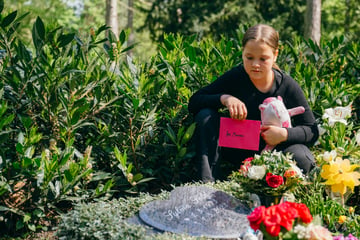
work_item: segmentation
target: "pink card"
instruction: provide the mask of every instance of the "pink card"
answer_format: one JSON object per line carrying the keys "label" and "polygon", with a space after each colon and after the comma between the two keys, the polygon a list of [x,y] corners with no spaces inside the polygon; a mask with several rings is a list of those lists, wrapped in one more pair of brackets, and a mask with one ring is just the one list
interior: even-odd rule
{"label": "pink card", "polygon": [[259,150],[260,133],[260,129],[261,121],[249,120],[238,120],[229,118],[221,117],[220,122],[219,142],[219,146],[252,150]]}

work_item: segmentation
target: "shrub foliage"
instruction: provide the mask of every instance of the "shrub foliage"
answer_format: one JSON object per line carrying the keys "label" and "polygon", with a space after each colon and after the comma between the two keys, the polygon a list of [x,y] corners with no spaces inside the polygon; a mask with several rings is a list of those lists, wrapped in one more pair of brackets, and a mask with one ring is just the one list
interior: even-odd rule
{"label": "shrub foliage", "polygon": [[[229,39],[223,38],[215,42],[211,38],[200,39],[196,36],[165,35],[157,54],[143,64],[125,54],[134,46],[126,47],[127,35],[123,30],[117,37],[112,32],[105,38],[106,26],[90,29],[86,37],[81,38],[75,33],[67,32],[61,27],[48,26],[38,17],[31,30],[33,42],[27,45],[17,37],[17,30],[26,14],[19,17],[17,11],[5,13],[3,1],[0,1],[0,206],[0,229],[8,235],[14,235],[31,230],[46,229],[60,213],[69,210],[75,202],[126,196],[143,192],[157,193],[162,189],[169,189],[174,185],[195,180],[196,173],[193,160],[194,148],[191,142],[195,127],[187,110],[187,102],[194,91],[216,79],[216,77],[241,62],[242,49],[240,42],[243,32],[239,30],[237,38]],[[359,45],[342,37],[317,46],[312,42],[297,38],[282,44],[279,59],[280,67],[299,81],[319,122],[325,108],[353,103],[354,108],[353,123],[349,138],[353,138],[354,131],[358,129],[359,101],[358,97],[360,72]],[[333,146],[321,146],[328,151]]]}

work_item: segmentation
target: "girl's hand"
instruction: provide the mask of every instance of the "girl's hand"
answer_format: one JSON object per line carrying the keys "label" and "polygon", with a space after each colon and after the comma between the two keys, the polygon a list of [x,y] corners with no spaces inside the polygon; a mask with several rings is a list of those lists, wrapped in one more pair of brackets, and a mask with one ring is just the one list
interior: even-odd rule
{"label": "girl's hand", "polygon": [[287,140],[288,136],[288,132],[286,128],[279,127],[275,126],[267,125],[262,125],[260,131],[261,129],[261,135],[265,142],[269,145],[274,146],[278,144]]}
{"label": "girl's hand", "polygon": [[220,100],[223,105],[226,106],[230,113],[230,117],[234,119],[238,119],[241,120],[246,119],[247,115],[247,109],[244,103],[237,98],[231,95],[229,95],[225,94],[221,96]]}

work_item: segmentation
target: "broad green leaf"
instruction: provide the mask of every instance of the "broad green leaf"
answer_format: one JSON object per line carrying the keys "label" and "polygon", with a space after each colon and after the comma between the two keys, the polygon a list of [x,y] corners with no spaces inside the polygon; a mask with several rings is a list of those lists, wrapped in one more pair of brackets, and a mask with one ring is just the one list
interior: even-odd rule
{"label": "broad green leaf", "polygon": [[122,53],[126,52],[134,48],[137,44],[135,44],[137,43],[133,44],[121,50],[121,54]]}
{"label": "broad green leaf", "polygon": [[36,231],[36,227],[35,224],[28,224],[28,227],[31,231],[35,232]]}
{"label": "broad green leaf", "polygon": [[109,29],[108,35],[108,39],[110,43],[116,43],[117,42],[117,38],[115,34],[110,30]]}
{"label": "broad green leaf", "polygon": [[67,45],[73,40],[74,40],[74,38],[75,34],[73,33],[69,33],[71,34],[63,34],[59,36],[58,40],[59,44],[58,46],[59,48],[63,47]]}
{"label": "broad green leaf", "polygon": [[23,223],[24,221],[25,223],[31,220],[31,214],[30,213],[26,213],[23,219]]}
{"label": "broad green leaf", "polygon": [[120,162],[121,156],[121,154],[117,146],[115,146],[114,151],[114,152],[116,159],[118,159]]}
{"label": "broad green leaf", "polygon": [[20,229],[24,228],[24,224],[22,220],[18,220],[16,223],[16,230],[20,230]]}
{"label": "broad green leaf", "polygon": [[134,175],[133,180],[133,181],[137,182],[141,180],[143,177],[144,176],[140,173],[138,173]]}
{"label": "broad green leaf", "polygon": [[68,182],[72,182],[73,181],[73,177],[72,173],[68,170],[65,170],[64,173],[65,177]]}
{"label": "broad green leaf", "polygon": [[182,139],[181,144],[182,145],[186,144],[192,137],[194,133],[196,127],[196,123],[192,123],[187,129]]}
{"label": "broad green leaf", "polygon": [[25,169],[32,165],[32,159],[27,157],[24,157],[22,160],[22,167]]}
{"label": "broad green leaf", "polygon": [[190,61],[194,62],[195,60],[196,62],[196,52],[194,47],[192,46],[188,46],[185,51],[186,55],[189,57]]}
{"label": "broad green leaf", "polygon": [[177,78],[176,84],[176,88],[179,89],[182,87],[183,87],[184,83],[184,78],[185,77],[181,76]]}
{"label": "broad green leaf", "polygon": [[134,110],[137,110],[139,106],[140,100],[136,98],[134,98],[132,99]]}
{"label": "broad green leaf", "polygon": [[6,117],[1,119],[0,122],[0,129],[1,129],[5,126],[11,123],[13,120],[15,116],[13,113],[12,115],[10,115]]}
{"label": "broad green leaf", "polygon": [[24,147],[23,146],[20,142],[16,144],[16,151],[20,154],[24,154]]}
{"label": "broad green leaf", "polygon": [[45,41],[45,27],[43,22],[41,18],[39,17],[37,17],[35,24],[35,28],[38,35],[37,35],[40,40]]}
{"label": "broad green leaf", "polygon": [[64,165],[68,162],[70,158],[73,154],[74,153],[74,149],[71,150],[71,151],[65,154],[64,155],[61,160],[59,164],[59,168],[60,167]]}
{"label": "broad green leaf", "polygon": [[178,153],[178,157],[183,158],[185,156],[187,149],[186,147],[182,147]]}
{"label": "broad green leaf", "polygon": [[165,37],[164,42],[165,46],[168,51],[173,51],[171,50],[175,49],[175,45],[167,39]]}
{"label": "broad green leaf", "polygon": [[152,177],[150,178],[144,178],[138,181],[137,184],[138,184],[150,181],[155,179],[157,179]]}
{"label": "broad green leaf", "polygon": [[20,116],[20,120],[24,126],[24,127],[28,129],[29,128],[32,126],[32,122],[33,123],[31,118],[26,116]]}
{"label": "broad green leaf", "polygon": [[126,39],[126,34],[124,30],[123,29],[119,35],[119,40],[121,45],[123,45],[125,43]]}
{"label": "broad green leaf", "polygon": [[32,214],[32,215],[40,218],[41,217],[45,217],[45,215],[43,211],[39,209],[35,209]]}
{"label": "broad green leaf", "polygon": [[4,0],[0,0],[0,14],[1,14],[4,8]]}
{"label": "broad green leaf", "polygon": [[32,33],[33,43],[37,50],[40,50],[42,47],[44,43],[45,39],[45,28],[44,24],[41,19],[42,18],[38,17],[37,18],[33,26]]}
{"label": "broad green leaf", "polygon": [[[8,15],[1,21],[1,25],[0,26],[3,28],[5,28],[12,23],[15,19],[17,15],[17,11],[15,11],[13,12]],[[0,6],[1,8],[1,3]]]}
{"label": "broad green leaf", "polygon": [[98,35],[102,32],[105,31],[111,27],[106,26],[108,25],[103,25],[96,31],[96,35]]}

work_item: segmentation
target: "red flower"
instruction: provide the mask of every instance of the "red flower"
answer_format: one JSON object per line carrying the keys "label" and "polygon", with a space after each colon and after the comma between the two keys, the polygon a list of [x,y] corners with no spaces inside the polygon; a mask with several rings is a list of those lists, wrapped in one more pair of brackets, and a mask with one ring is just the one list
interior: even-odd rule
{"label": "red flower", "polygon": [[247,216],[248,220],[249,220],[250,226],[254,231],[258,230],[260,227],[260,225],[264,219],[265,209],[267,209],[263,206],[258,206],[260,207],[255,208],[250,215]]}
{"label": "red flower", "polygon": [[254,158],[254,157],[251,157],[247,158],[243,161],[245,163],[243,164],[250,163]]}
{"label": "red flower", "polygon": [[269,186],[273,188],[276,188],[283,184],[284,181],[282,176],[278,175],[275,175],[271,173],[267,173],[266,177],[266,181]]}
{"label": "red flower", "polygon": [[275,237],[279,235],[281,229],[281,225],[282,221],[283,220],[281,215],[278,211],[278,209],[277,205],[273,205],[273,206],[268,207],[265,212],[265,215],[263,223],[265,226],[266,230],[270,235]]}
{"label": "red flower", "polygon": [[269,206],[271,207],[266,208],[262,206],[255,208],[253,212],[247,217],[250,223],[250,227],[255,231],[261,228],[259,226],[265,227],[267,234],[268,234],[274,237],[277,237],[282,229],[283,228],[288,231],[292,230],[295,219],[300,218],[303,223],[310,223],[313,219],[308,208],[305,204],[299,203],[289,202],[285,202],[280,204]]}
{"label": "red flower", "polygon": [[298,217],[298,213],[296,209],[290,204],[287,204],[290,202],[285,202],[277,205],[277,210],[279,214],[280,214],[282,219],[280,225],[282,226],[289,231],[291,230],[293,225],[294,219]]}
{"label": "red flower", "polygon": [[302,222],[306,223],[307,224],[311,222],[312,222],[313,218],[308,207],[304,204],[302,203],[298,203],[297,205],[296,203],[296,208],[298,212],[300,218]]}

